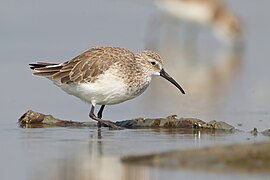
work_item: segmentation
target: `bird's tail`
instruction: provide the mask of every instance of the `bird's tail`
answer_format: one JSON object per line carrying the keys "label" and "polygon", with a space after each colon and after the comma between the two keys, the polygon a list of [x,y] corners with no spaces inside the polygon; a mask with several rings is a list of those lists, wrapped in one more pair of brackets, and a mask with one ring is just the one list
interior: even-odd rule
{"label": "bird's tail", "polygon": [[38,62],[34,64],[29,64],[31,69],[34,70],[33,76],[34,75],[39,76],[50,77],[54,75],[55,73],[59,72],[59,70],[63,67],[62,64],[50,63],[42,62]]}

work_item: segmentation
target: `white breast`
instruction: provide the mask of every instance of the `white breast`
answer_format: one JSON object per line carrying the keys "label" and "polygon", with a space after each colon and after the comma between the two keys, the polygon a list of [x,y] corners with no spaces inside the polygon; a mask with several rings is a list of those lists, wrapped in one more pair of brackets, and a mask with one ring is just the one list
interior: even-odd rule
{"label": "white breast", "polygon": [[56,85],[69,94],[73,95],[88,103],[90,103],[94,105],[106,105],[117,104],[133,98],[135,97],[133,96],[129,96],[127,92],[127,87],[125,83],[124,82],[123,78],[117,76],[117,71],[112,68],[108,70],[104,73],[105,74],[100,75],[97,80],[93,83],[83,83],[75,85],[73,84],[62,84],[55,82]]}

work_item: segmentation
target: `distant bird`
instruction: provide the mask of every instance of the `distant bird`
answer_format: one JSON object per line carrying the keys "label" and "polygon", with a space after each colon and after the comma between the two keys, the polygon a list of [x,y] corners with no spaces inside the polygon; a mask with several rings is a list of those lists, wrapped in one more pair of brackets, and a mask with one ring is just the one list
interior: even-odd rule
{"label": "distant bird", "polygon": [[[120,103],[135,98],[144,92],[151,82],[153,76],[160,76],[166,79],[173,84],[185,95],[184,91],[181,87],[163,68],[163,60],[157,53],[150,51],[145,51],[135,54],[126,49],[117,47],[95,47],[81,54],[69,61],[60,64],[54,63],[37,62],[36,64],[29,64],[31,69],[35,71],[33,75],[46,77],[52,81],[63,90],[69,94],[73,95],[92,105],[90,110],[89,117],[97,121],[99,125],[104,124],[110,127],[117,128],[112,122],[106,120],[102,120],[102,115],[105,105],[111,105]],[[97,118],[94,113],[94,109],[96,105],[101,105]]]}
{"label": "distant bird", "polygon": [[210,27],[214,32],[219,40],[227,44],[232,45],[241,44],[243,37],[243,29],[240,20],[219,0],[157,0],[156,3],[157,7],[162,11],[180,20],[201,25]]}

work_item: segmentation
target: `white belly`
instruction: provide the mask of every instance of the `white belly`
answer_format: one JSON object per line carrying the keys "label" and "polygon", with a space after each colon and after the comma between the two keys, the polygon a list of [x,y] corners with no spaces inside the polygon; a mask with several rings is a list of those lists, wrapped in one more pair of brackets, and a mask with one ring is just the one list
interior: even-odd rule
{"label": "white belly", "polygon": [[73,95],[88,103],[90,103],[94,105],[108,105],[117,104],[133,98],[137,96],[132,96],[128,95],[127,90],[127,88],[122,78],[121,78],[110,73],[106,73],[102,75],[93,83],[69,84],[60,84],[56,82],[54,83],[57,85],[62,89],[69,94]]}

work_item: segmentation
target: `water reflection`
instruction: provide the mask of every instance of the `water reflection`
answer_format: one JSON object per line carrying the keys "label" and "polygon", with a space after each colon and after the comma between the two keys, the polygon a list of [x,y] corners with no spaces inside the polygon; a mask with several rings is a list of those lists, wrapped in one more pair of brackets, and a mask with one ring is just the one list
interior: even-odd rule
{"label": "water reflection", "polygon": [[[67,146],[71,147],[73,143],[65,145],[62,150],[64,152],[56,159],[48,162],[34,172],[32,179],[80,179],[113,179],[121,180],[130,179],[152,179],[156,177],[155,170],[148,167],[138,166],[132,166],[121,163],[121,157],[125,155],[136,154],[142,154],[146,153],[177,149],[183,149],[190,146],[185,146],[186,142],[192,146],[193,143],[199,146],[202,144],[201,139],[212,137],[217,139],[228,136],[226,133],[218,131],[204,131],[188,129],[147,129],[133,130],[111,131],[103,127],[102,129],[90,130],[89,135],[90,133],[89,139],[85,139],[79,144],[75,142],[76,146],[81,147],[65,149]],[[164,170],[158,170],[158,174],[161,174],[167,171],[166,169]],[[214,142],[212,138],[211,140],[212,144]],[[66,143],[70,143],[68,140]]]}
{"label": "water reflection", "polygon": [[101,157],[103,154],[103,150],[102,143],[103,145],[102,136],[102,131],[99,127],[99,129],[97,129],[97,131],[96,135],[92,134],[90,134],[89,150],[89,153],[94,155],[96,153],[97,156]]}

